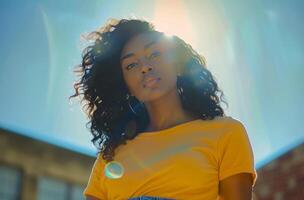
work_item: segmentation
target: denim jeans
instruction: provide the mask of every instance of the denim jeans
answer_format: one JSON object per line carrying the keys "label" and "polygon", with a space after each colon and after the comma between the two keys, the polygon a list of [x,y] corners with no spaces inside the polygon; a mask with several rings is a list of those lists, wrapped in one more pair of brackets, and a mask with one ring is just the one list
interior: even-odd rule
{"label": "denim jeans", "polygon": [[151,196],[139,196],[141,197],[136,197],[130,198],[127,200],[175,200],[173,199],[166,198]]}

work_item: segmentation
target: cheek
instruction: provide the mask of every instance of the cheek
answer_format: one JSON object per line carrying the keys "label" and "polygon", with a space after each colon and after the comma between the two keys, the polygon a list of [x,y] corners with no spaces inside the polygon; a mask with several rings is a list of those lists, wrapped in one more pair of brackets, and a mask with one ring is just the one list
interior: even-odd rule
{"label": "cheek", "polygon": [[160,66],[159,69],[160,74],[163,79],[171,86],[175,84],[176,84],[177,77],[176,68],[175,70],[175,66],[172,62],[164,61],[166,62],[161,62],[163,63],[158,66]]}
{"label": "cheek", "polygon": [[172,70],[170,71],[166,71],[164,74],[164,78],[166,86],[171,89],[171,88],[175,87],[177,82],[177,78],[173,71]]}
{"label": "cheek", "polygon": [[130,92],[134,95],[138,89],[139,86],[140,88],[141,81],[139,77],[135,74],[127,73],[129,74],[124,74],[124,76],[125,82]]}

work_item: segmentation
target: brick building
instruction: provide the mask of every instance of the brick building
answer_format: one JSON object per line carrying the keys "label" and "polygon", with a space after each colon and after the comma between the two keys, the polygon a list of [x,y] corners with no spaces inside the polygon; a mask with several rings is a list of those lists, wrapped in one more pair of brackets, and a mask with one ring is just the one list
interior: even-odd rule
{"label": "brick building", "polygon": [[284,154],[278,158],[265,165],[257,170],[258,178],[254,190],[255,195],[257,200],[304,200],[304,144],[301,144]]}

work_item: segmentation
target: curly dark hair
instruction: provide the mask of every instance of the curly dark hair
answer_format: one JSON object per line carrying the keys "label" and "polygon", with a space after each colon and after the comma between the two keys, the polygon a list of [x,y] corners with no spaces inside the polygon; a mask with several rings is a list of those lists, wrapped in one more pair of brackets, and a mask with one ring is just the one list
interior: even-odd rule
{"label": "curly dark hair", "polygon": [[[81,77],[74,85],[75,93],[68,98],[79,96],[81,100],[86,102],[83,107],[90,120],[86,124],[93,136],[92,142],[102,155],[102,158],[107,162],[114,160],[115,148],[122,144],[126,144],[126,140],[135,138],[141,132],[146,128],[149,122],[149,117],[145,106],[135,97],[130,98],[130,93],[124,81],[120,61],[120,56],[123,48],[127,41],[136,35],[147,32],[156,32],[162,35],[163,33],[155,30],[154,25],[144,20],[136,19],[120,19],[122,20],[111,19],[105,25],[98,29],[85,35],[86,39],[94,42],[83,49],[82,56],[82,63],[76,66],[75,72]],[[183,109],[184,109],[204,120],[211,120],[218,116],[226,115],[220,105],[221,101],[228,105],[223,98],[223,93],[219,88],[211,73],[206,67],[206,62],[203,56],[199,55],[192,47],[177,36],[172,36],[172,40],[177,44],[176,52],[179,56],[183,56],[184,63],[182,63],[182,74],[177,77],[177,86]],[[135,115],[130,107],[130,103],[136,112]],[[221,93],[219,98],[217,93]]]}

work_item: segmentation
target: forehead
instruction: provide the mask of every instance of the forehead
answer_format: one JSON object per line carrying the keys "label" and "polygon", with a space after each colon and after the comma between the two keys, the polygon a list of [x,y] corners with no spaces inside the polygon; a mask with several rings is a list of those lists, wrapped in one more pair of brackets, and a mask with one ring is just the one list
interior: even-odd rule
{"label": "forehead", "polygon": [[[146,50],[145,49],[145,47],[149,47],[150,46],[151,42],[156,42],[156,45],[165,45],[166,43],[165,37],[162,35],[156,32],[149,32],[147,33],[143,33],[135,36],[128,41],[123,48],[121,56],[122,56],[128,53],[135,53],[138,51]],[[147,46],[148,44],[149,46]]]}

